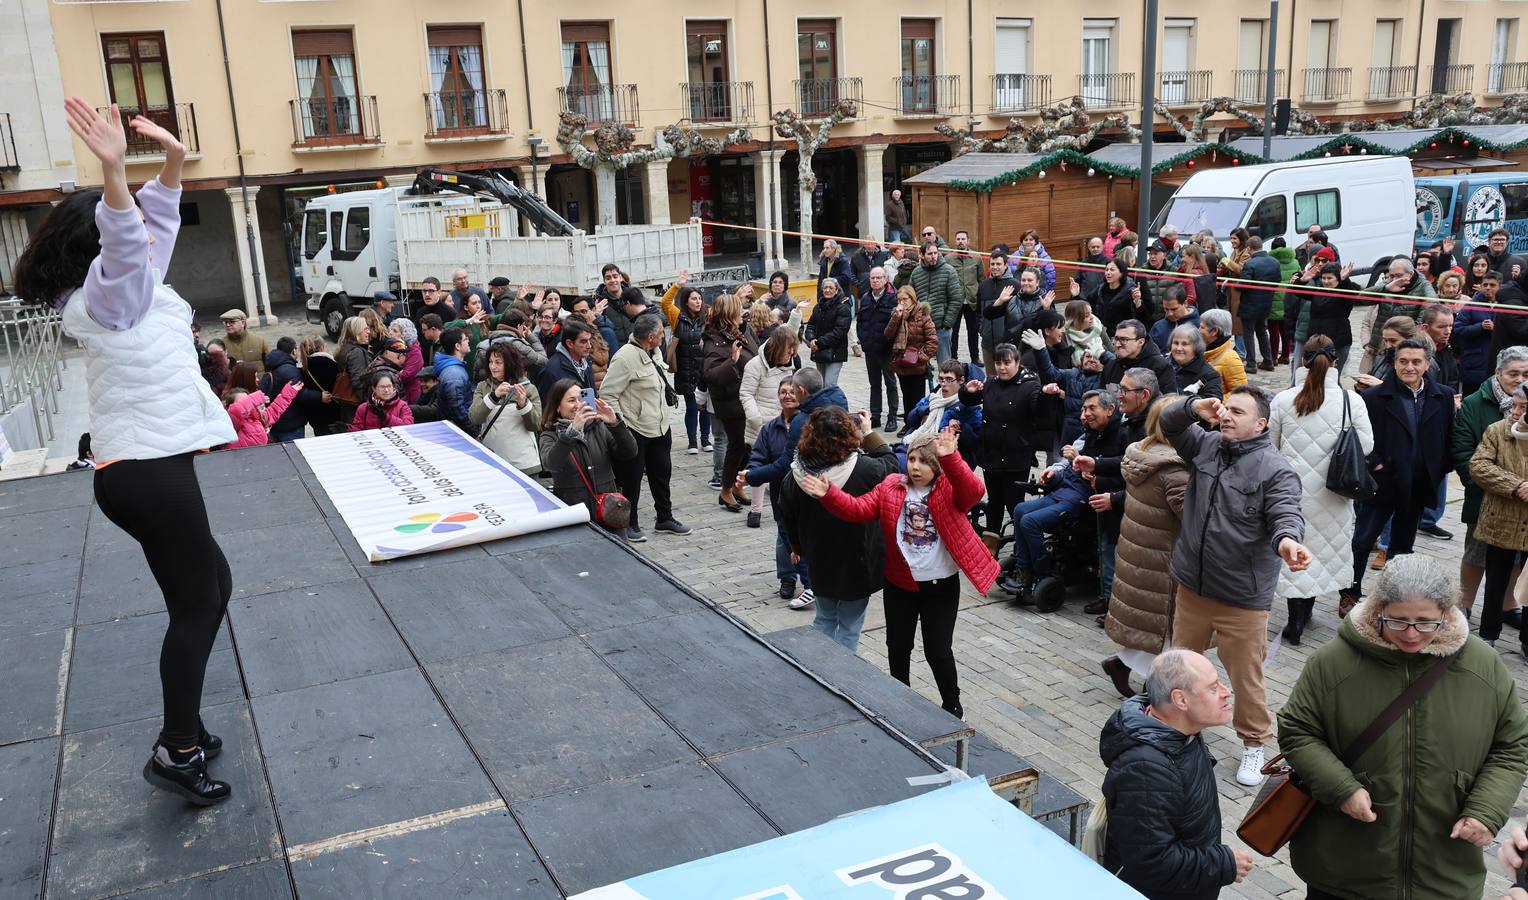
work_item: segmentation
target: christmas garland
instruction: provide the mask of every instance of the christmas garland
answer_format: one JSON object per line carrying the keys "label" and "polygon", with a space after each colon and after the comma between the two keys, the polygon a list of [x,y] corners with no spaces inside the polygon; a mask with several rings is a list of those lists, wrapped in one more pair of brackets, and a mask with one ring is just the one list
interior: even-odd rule
{"label": "christmas garland", "polygon": [[1290,160],[1306,160],[1332,155],[1340,151],[1345,154],[1360,153],[1380,155],[1405,156],[1426,149],[1436,149],[1437,145],[1446,142],[1493,152],[1510,152],[1528,146],[1528,140],[1505,144],[1500,144],[1481,137],[1470,131],[1467,127],[1449,126],[1425,135],[1414,143],[1404,148],[1387,147],[1364,138],[1364,134],[1382,134],[1383,132],[1349,132],[1332,135],[1330,139],[1312,149],[1288,158]]}
{"label": "christmas garland", "polygon": [[[1070,149],[1063,149],[1042,156],[1029,165],[982,180],[964,179],[953,180],[946,185],[951,189],[966,192],[989,192],[999,187],[1016,183],[1030,177],[1045,177],[1045,170],[1055,167],[1065,170],[1066,165],[1076,165],[1086,170],[1089,175],[1098,174],[1115,177],[1136,178],[1140,176],[1140,167],[1121,164],[1108,163]],[[1256,163],[1263,162],[1262,158],[1219,143],[1210,143],[1194,147],[1172,157],[1157,161],[1152,168],[1154,175],[1207,155],[1224,154],[1236,162]]]}

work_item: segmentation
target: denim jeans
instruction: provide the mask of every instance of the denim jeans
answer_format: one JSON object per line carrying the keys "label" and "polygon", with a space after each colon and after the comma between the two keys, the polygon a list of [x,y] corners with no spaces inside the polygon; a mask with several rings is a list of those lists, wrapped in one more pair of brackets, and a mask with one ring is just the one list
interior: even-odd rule
{"label": "denim jeans", "polygon": [[825,386],[837,386],[839,375],[844,365],[842,362],[835,362],[827,363],[818,362],[813,363],[822,375]]}
{"label": "denim jeans", "polygon": [[868,605],[868,597],[855,599],[835,599],[816,595],[816,609],[813,627],[853,652],[857,652],[861,629]]}
{"label": "denim jeans", "polygon": [[1084,506],[1079,501],[1057,500],[1053,495],[1033,499],[1016,505],[1012,514],[1016,523],[1014,548],[1015,560],[1018,565],[1030,568],[1034,575],[1048,574],[1051,561],[1045,554],[1044,543],[1046,534],[1057,530],[1065,518]]}
{"label": "denim jeans", "polygon": [[1111,596],[1115,570],[1118,535],[1109,533],[1100,526],[1098,533],[1098,541],[1100,565],[1100,580],[1101,592],[1100,597],[1107,598]]}
{"label": "denim jeans", "polygon": [[[1423,509],[1418,527],[1425,528],[1436,526],[1444,513],[1447,500],[1447,490],[1448,480],[1446,476],[1439,483],[1437,499],[1435,503]],[[1382,549],[1389,550],[1392,524],[1388,519],[1378,541],[1378,546]]]}
{"label": "denim jeans", "polygon": [[682,394],[685,407],[685,423],[689,447],[698,447],[708,442],[711,428],[711,413],[707,410],[701,409],[695,399],[693,391],[686,391]]}
{"label": "denim jeans", "polygon": [[728,441],[725,430],[716,428],[711,436],[713,447],[713,478],[719,481],[721,478],[728,446]]}
{"label": "denim jeans", "polygon": [[952,358],[952,341],[953,329],[936,329],[936,333],[938,340],[937,363],[942,363],[947,360]]}
{"label": "denim jeans", "polygon": [[[776,520],[776,530],[775,557],[777,577],[782,580],[789,578],[797,580],[803,588],[810,588],[810,579],[804,559],[793,565],[791,561],[791,550],[782,521]],[[752,488],[755,492],[768,490],[767,484]]]}

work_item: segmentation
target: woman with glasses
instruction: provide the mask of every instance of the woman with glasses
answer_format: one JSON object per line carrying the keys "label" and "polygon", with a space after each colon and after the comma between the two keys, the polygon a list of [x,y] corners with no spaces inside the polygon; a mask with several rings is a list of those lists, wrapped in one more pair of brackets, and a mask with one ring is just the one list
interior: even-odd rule
{"label": "woman with glasses", "polygon": [[[1512,570],[1524,551],[1528,551],[1528,428],[1522,421],[1528,402],[1528,389],[1520,385],[1513,395],[1510,416],[1487,427],[1470,462],[1470,477],[1484,492],[1475,527],[1475,538],[1486,545],[1485,595],[1488,600],[1483,607],[1479,631],[1480,637],[1493,646],[1501,630],[1501,603],[1492,601],[1503,597],[1511,584]],[[1528,637],[1524,637],[1521,645],[1528,649]]]}
{"label": "woman with glasses", "polygon": [[[1457,609],[1458,585],[1450,569],[1418,554],[1393,559],[1369,596],[1340,624],[1338,636],[1311,655],[1279,716],[1279,746],[1316,805],[1290,843],[1291,862],[1312,900],[1357,897],[1461,898],[1482,896],[1486,874],[1482,852],[1504,825],[1528,773],[1528,716],[1518,698],[1515,681],[1496,652],[1469,633],[1465,616]],[[1434,664],[1445,667],[1437,681],[1354,759],[1346,751],[1392,702]]]}

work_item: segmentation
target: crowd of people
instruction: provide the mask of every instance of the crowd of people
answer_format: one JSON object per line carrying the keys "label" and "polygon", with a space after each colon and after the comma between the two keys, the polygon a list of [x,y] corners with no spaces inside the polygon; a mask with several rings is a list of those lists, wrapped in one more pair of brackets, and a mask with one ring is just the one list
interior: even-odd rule
{"label": "crowd of people", "polygon": [[[1417,823],[1385,822],[1383,840],[1417,840],[1453,862],[1414,876],[1416,885],[1464,885],[1480,878],[1479,851],[1457,849],[1502,826],[1528,766],[1528,721],[1491,698],[1512,697],[1510,676],[1491,646],[1521,619],[1513,588],[1528,541],[1528,321],[1521,260],[1506,253],[1504,231],[1466,255],[1451,240],[1428,252],[1346,263],[1320,227],[1295,248],[1236,229],[1225,246],[1208,233],[1185,239],[1169,226],[1146,246],[1116,222],[1071,263],[1057,263],[1034,231],[980,253],[963,229],[946,241],[926,225],[916,245],[824,242],[814,292],[799,302],[784,271],[709,298],[682,274],[660,297],[643,292],[612,262],[591,296],[568,296],[495,277],[484,291],[457,270],[449,290],[431,279],[406,315],[387,292],[344,323],[338,346],[282,338],[273,349],[249,335],[237,309],[224,316],[225,336],[197,346],[207,382],[225,401],[238,446],[322,433],[447,419],[630,542],[646,541],[644,484],[656,532],[684,536],[670,485],[681,422],[684,454],[710,453],[716,503],[757,529],[770,506],[780,598],[841,644],[855,650],[870,597],[882,593],[891,673],[906,683],[917,630],[944,709],[963,716],[953,639],[962,573],[979,593],[1001,592],[1050,614],[1085,584],[1084,609],[1118,646],[1100,665],[1126,703],[1104,728],[1105,798],[1121,833],[1105,862],[1148,896],[1212,896],[1254,866],[1247,852],[1224,847],[1200,729],[1229,724],[1244,745],[1235,780],[1259,786],[1275,739],[1322,805],[1294,845],[1295,867],[1317,897],[1388,895],[1397,873],[1338,864],[1353,854],[1344,825],[1426,789],[1419,774],[1365,773],[1334,755],[1408,677],[1407,656],[1445,657],[1462,671],[1417,707],[1434,708],[1450,742],[1424,759],[1456,785],[1435,816],[1460,820],[1449,845]],[[1281,640],[1297,646],[1326,599],[1343,623],[1275,717],[1263,681],[1274,602],[1288,607]],[[1410,561],[1417,533],[1452,539],[1439,524],[1451,472],[1463,481],[1464,554],[1457,581]],[[854,411],[837,383],[851,359],[866,367],[869,407]],[[1421,738],[1398,730],[1363,758],[1409,753]],[[1288,366],[1287,388],[1266,392],[1250,376]],[[1160,841],[1206,845],[1166,866]],[[1348,678],[1368,682],[1362,704],[1343,704]],[[1490,687],[1467,702],[1455,696],[1468,676]],[[1215,646],[1229,689],[1200,654]],[[620,515],[596,505],[616,493],[629,502]],[[1369,598],[1361,591],[1366,570],[1384,570]],[[1369,308],[1373,327],[1354,329],[1354,310]]]}

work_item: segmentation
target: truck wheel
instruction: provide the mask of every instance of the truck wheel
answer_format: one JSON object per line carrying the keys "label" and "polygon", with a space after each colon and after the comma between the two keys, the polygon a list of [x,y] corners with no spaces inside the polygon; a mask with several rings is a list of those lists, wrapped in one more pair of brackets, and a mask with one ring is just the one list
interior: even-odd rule
{"label": "truck wheel", "polygon": [[343,295],[337,295],[326,301],[321,307],[320,316],[321,321],[330,340],[338,340],[340,335],[344,320],[352,314],[349,304]]}

